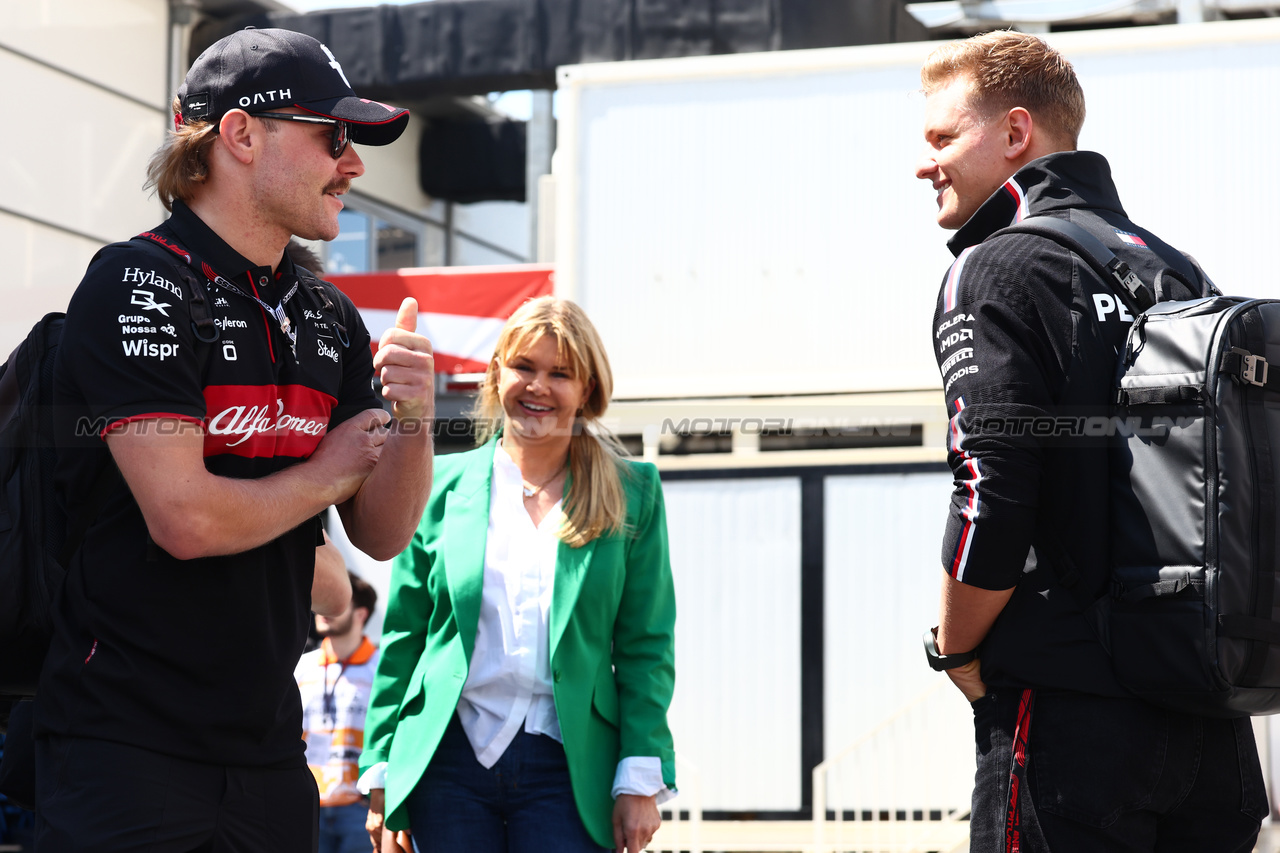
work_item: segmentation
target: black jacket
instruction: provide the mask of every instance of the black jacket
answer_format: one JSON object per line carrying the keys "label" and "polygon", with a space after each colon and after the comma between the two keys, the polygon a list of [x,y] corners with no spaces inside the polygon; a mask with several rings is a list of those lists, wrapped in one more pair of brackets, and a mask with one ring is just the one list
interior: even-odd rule
{"label": "black jacket", "polygon": [[1114,678],[1107,656],[1076,605],[1081,595],[1063,589],[1048,559],[1057,552],[1059,565],[1073,561],[1081,576],[1080,591],[1092,599],[1105,593],[1109,560],[1107,431],[1111,428],[1111,398],[1117,355],[1132,319],[1110,286],[1084,261],[1053,241],[1035,235],[1009,234],[982,242],[995,232],[1030,215],[1050,215],[1076,222],[1102,241],[1148,283],[1167,267],[1194,283],[1199,271],[1187,257],[1126,218],[1104,158],[1093,152],[1061,152],[1036,160],[1019,171],[974,214],[948,244],[957,258],[944,281],[931,331],[950,413],[948,456],[955,480],[942,556],[944,568],[956,580],[990,590],[1017,588],[983,644],[982,675],[988,685],[1069,689],[1104,695],[1127,695]]}

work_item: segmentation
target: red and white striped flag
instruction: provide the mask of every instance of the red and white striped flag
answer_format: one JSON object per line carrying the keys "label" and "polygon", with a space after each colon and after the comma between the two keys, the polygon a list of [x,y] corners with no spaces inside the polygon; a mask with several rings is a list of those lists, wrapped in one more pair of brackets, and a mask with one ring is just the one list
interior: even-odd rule
{"label": "red and white striped flag", "polygon": [[553,265],[532,265],[420,268],[384,272],[334,275],[327,277],[355,303],[370,333],[374,351],[383,332],[394,325],[397,311],[404,297],[416,298],[419,308],[418,332],[432,340],[437,374],[484,373],[503,325],[521,304],[531,298],[552,293],[554,285]]}

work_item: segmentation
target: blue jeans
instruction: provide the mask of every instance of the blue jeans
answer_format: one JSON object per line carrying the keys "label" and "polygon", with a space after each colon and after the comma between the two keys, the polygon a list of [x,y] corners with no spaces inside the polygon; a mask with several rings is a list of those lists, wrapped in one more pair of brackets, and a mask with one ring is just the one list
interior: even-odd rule
{"label": "blue jeans", "polygon": [[[1268,804],[1250,721],[1215,719],[1167,711],[1137,700],[1108,698],[1068,692],[1036,691],[1021,728],[1026,734],[1024,771],[1010,798],[1022,690],[995,691],[973,703],[977,741],[977,767],[971,824],[971,853],[1005,853],[1013,848],[1009,824],[1016,822],[1020,853],[1247,853],[1253,848]],[[1011,798],[1018,804],[1012,821],[1008,812]]]}
{"label": "blue jeans", "polygon": [[455,714],[422,777],[406,801],[415,845],[420,853],[601,853],[606,850],[594,842],[587,832],[574,802],[563,745],[548,736],[528,734],[522,729],[492,769],[485,769],[478,761]]}
{"label": "blue jeans", "polygon": [[365,827],[369,804],[364,800],[350,805],[323,807],[319,808],[319,840],[318,853],[371,853],[372,843]]}

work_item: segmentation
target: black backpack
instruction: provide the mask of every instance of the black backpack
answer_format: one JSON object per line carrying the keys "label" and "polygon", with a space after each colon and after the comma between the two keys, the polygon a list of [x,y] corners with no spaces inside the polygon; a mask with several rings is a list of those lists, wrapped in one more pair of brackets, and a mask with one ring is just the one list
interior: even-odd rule
{"label": "black backpack", "polygon": [[[97,476],[86,497],[83,511],[71,520],[54,492],[54,470],[56,458],[52,373],[66,315],[57,311],[43,316],[0,368],[0,591],[0,690],[0,703],[34,694],[52,632],[50,610],[69,563],[89,527],[119,483],[118,471],[110,464]],[[134,240],[163,256],[189,285],[192,320],[203,340],[214,340],[218,334],[204,289],[186,263],[174,263],[176,257],[151,240],[140,237]],[[7,707],[0,708],[0,727],[6,725]]]}
{"label": "black backpack", "polygon": [[63,575],[62,550],[69,540],[67,519],[53,492],[53,472],[56,456],[54,445],[52,394],[54,361],[65,317],[54,312],[41,319],[0,370],[0,484],[0,587],[6,591],[0,599],[0,695],[32,695],[50,635],[48,610]]}
{"label": "black backpack", "polygon": [[1109,438],[1111,522],[1110,591],[1092,602],[1075,587],[1079,574],[1059,542],[1043,536],[1036,543],[1062,584],[1075,596],[1110,656],[1119,682],[1141,699],[1175,710],[1224,718],[1280,712],[1280,597],[1277,593],[1280,522],[1276,492],[1280,474],[1280,368],[1272,375],[1270,365],[1280,366],[1280,300],[1221,296],[1208,280],[1198,288],[1166,270],[1155,283],[1153,296],[1121,260],[1082,227],[1062,219],[1034,217],[996,233],[1029,232],[1057,241],[1089,263],[1115,291],[1135,318],[1118,363]]}

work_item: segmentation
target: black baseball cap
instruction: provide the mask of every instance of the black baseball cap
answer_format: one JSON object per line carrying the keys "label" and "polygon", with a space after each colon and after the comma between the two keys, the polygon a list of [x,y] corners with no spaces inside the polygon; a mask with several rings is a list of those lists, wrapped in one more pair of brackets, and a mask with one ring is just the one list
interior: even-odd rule
{"label": "black baseball cap", "polygon": [[196,59],[178,92],[181,112],[175,119],[176,124],[207,121],[217,124],[228,111],[238,108],[250,113],[273,111],[294,107],[316,115],[349,122],[353,142],[369,145],[386,145],[396,140],[408,125],[408,110],[357,97],[333,53],[315,38],[289,30],[245,28],[217,41]]}

